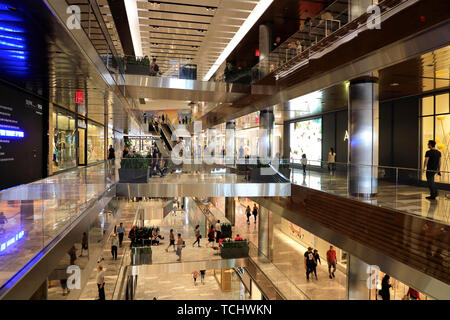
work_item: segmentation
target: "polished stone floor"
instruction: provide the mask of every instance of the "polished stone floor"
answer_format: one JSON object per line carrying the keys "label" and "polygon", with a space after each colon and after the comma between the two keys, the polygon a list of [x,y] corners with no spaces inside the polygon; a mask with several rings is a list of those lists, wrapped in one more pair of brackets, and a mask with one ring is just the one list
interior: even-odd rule
{"label": "polished stone floor", "polygon": [[232,281],[231,292],[226,292],[222,291],[214,275],[213,270],[206,270],[204,285],[199,276],[195,285],[192,274],[186,273],[175,273],[171,272],[170,276],[164,277],[154,274],[148,274],[140,275],[136,292],[136,300],[151,300],[155,298],[158,300],[244,300],[250,300],[248,293],[241,287],[239,278],[233,271],[232,276]]}
{"label": "polished stone floor", "polygon": [[291,181],[296,184],[310,188],[335,194],[340,196],[347,197],[377,206],[393,209],[403,212],[420,216],[425,218],[439,221],[448,224],[450,221],[450,198],[446,197],[446,194],[450,194],[450,191],[441,190],[440,195],[436,199],[431,201],[424,198],[430,195],[428,188],[400,184],[398,185],[388,182],[380,181],[378,185],[378,194],[372,199],[357,198],[349,195],[348,190],[347,175],[344,173],[336,172],[332,175],[326,171],[322,172],[310,170],[304,176],[302,170],[293,169],[291,175]]}

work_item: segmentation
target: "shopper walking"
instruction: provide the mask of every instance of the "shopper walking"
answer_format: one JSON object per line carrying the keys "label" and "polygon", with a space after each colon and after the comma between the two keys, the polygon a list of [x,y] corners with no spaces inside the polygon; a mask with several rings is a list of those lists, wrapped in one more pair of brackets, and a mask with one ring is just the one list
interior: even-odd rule
{"label": "shopper walking", "polygon": [[111,238],[111,252],[113,260],[117,260],[118,242],[117,234],[114,233]]}
{"label": "shopper walking", "polygon": [[316,264],[313,251],[312,252],[313,248],[309,247],[307,251],[305,252],[304,257],[304,261],[306,272],[306,277],[309,282],[309,274],[313,272]]}
{"label": "shopper walking", "polygon": [[383,300],[390,300],[390,289],[392,286],[390,283],[390,276],[386,274],[384,277],[383,276],[381,287],[382,285],[381,291],[380,289],[379,293]]}
{"label": "shopper walking", "polygon": [[195,270],[192,272],[194,283],[194,285],[197,286],[197,279],[199,275],[199,271]]}
{"label": "shopper walking", "polygon": [[108,155],[108,160],[111,160],[115,159],[115,150],[112,145],[109,146]]}
{"label": "shopper walking", "polygon": [[247,206],[246,211],[247,220],[247,224],[250,225],[251,210],[250,206]]}
{"label": "shopper walking", "polygon": [[208,233],[208,246],[210,243],[212,248],[214,246],[215,232],[214,228],[211,224],[210,229]]}
{"label": "shopper walking", "polygon": [[68,253],[70,257],[70,265],[74,265],[77,258],[75,245],[74,245],[69,249]]}
{"label": "shopper walking", "polygon": [[[329,276],[330,279],[335,278],[336,266],[336,252],[333,247],[334,246],[330,246],[330,249],[326,252],[328,268]],[[331,271],[331,269],[333,266],[333,271]]]}
{"label": "shopper walking", "polygon": [[201,234],[200,229],[198,224],[195,228],[195,232],[196,240],[192,245],[193,246],[197,243],[198,243],[198,247],[201,247],[200,242],[201,236],[202,238]]}
{"label": "shopper walking", "polygon": [[313,269],[313,270],[316,280],[318,280],[317,273],[317,266],[319,262],[321,265],[321,262],[319,254],[317,249],[315,249],[313,253],[314,257],[314,261],[315,263]]}
{"label": "shopper walking", "polygon": [[435,184],[435,174],[441,175],[440,171],[441,165],[441,152],[435,149],[436,143],[434,140],[428,140],[428,146],[429,150],[425,153],[425,159],[423,168],[427,170],[426,175],[428,185],[430,192],[430,196],[425,198],[429,200],[434,200],[438,195],[438,191]]}
{"label": "shopper walking", "polygon": [[252,211],[252,213],[254,217],[254,223],[256,224],[257,217],[258,213],[258,209],[255,203]]}
{"label": "shopper walking", "polygon": [[134,244],[135,246],[137,235],[136,226],[134,225],[130,231],[128,235],[128,239],[129,238],[131,242],[130,244],[130,248],[132,248]]}
{"label": "shopper walking", "polygon": [[125,229],[122,222],[119,224],[119,228],[118,226],[116,230],[117,231],[119,243],[119,247],[122,247],[122,244],[124,236]]}
{"label": "shopper walking", "polygon": [[88,251],[88,237],[86,232],[83,232],[83,234],[81,242],[81,252],[79,256],[80,257],[82,257],[83,251],[84,250]]}
{"label": "shopper walking", "polygon": [[206,270],[200,270],[201,282],[204,286],[205,283],[205,276]]}
{"label": "shopper walking", "polygon": [[216,238],[216,243],[219,243],[219,239],[221,238],[221,227],[220,220],[217,220],[217,223],[215,224]]}
{"label": "shopper walking", "polygon": [[180,257],[176,260],[178,261],[181,261],[182,256],[183,240],[180,233],[178,233],[177,246],[176,254]]}
{"label": "shopper walking", "polygon": [[97,268],[97,278],[96,276],[98,290],[99,298],[99,300],[105,300],[105,296],[104,285],[105,285],[104,278],[104,273],[103,268],[100,264]]}
{"label": "shopper walking", "polygon": [[335,169],[335,161],[336,153],[335,153],[333,148],[330,148],[330,151],[328,155],[328,170],[330,173],[334,173]]}
{"label": "shopper walking", "polygon": [[306,174],[306,170],[307,162],[306,154],[303,154],[301,159],[301,163],[303,168],[303,172],[304,176]]}
{"label": "shopper walking", "polygon": [[172,246],[173,246],[175,252],[176,251],[175,244],[175,238],[174,234],[173,229],[170,229],[170,233],[169,238],[170,242],[168,246],[165,250],[166,250],[167,253],[169,248],[169,247]]}

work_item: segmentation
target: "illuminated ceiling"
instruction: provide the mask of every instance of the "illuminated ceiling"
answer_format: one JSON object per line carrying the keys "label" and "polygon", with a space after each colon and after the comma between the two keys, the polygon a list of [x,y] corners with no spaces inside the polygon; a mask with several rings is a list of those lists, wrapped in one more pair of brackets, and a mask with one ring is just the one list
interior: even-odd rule
{"label": "illuminated ceiling", "polygon": [[197,64],[197,78],[207,80],[213,74],[267,8],[274,0],[163,0],[159,1],[137,0],[125,0],[126,7],[135,54],[139,56],[157,57],[157,62],[162,72],[167,72],[172,69],[178,64]]}

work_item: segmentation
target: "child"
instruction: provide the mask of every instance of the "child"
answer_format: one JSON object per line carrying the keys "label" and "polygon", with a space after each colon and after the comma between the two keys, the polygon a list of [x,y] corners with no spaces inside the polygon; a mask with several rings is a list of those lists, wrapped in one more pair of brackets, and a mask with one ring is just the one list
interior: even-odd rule
{"label": "child", "polygon": [[301,159],[301,163],[303,168],[303,174],[306,174],[306,169],[307,161],[306,154],[303,154]]}

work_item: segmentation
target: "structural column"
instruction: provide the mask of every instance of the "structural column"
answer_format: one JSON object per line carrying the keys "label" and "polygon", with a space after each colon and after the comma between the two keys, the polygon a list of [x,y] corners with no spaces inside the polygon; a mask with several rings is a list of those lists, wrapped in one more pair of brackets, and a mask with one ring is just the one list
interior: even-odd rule
{"label": "structural column", "polygon": [[235,137],[235,121],[233,120],[231,121],[226,122],[225,142],[226,154],[226,163],[229,164],[234,164],[235,154],[236,156]]}
{"label": "structural column", "polygon": [[367,76],[350,81],[349,92],[349,131],[349,151],[348,183],[349,193],[356,196],[371,197],[377,193],[377,182],[379,119],[378,88],[378,78],[371,76]]}
{"label": "structural column", "polygon": [[266,25],[260,25],[259,28],[259,65],[259,74],[261,80],[265,75],[269,73],[269,60],[268,58],[271,51],[271,28]]}
{"label": "structural column", "polygon": [[258,251],[260,255],[264,256],[270,260],[272,260],[273,256],[273,221],[272,217],[273,213],[269,210],[259,205],[258,224]]}
{"label": "structural column", "polygon": [[[355,256],[349,254],[347,264],[347,296],[348,300],[369,300],[369,294],[370,290],[368,284],[372,283],[371,274],[371,270],[370,266]],[[374,285],[376,285],[376,281],[374,281]]]}
{"label": "structural column", "polygon": [[275,118],[272,110],[267,109],[260,111],[259,141],[258,142],[258,155],[261,160],[266,160],[265,163],[268,163],[268,160],[273,158],[273,138],[274,132]]}
{"label": "structural column", "polygon": [[225,216],[230,222],[232,226],[235,226],[235,204],[234,197],[225,197]]}

